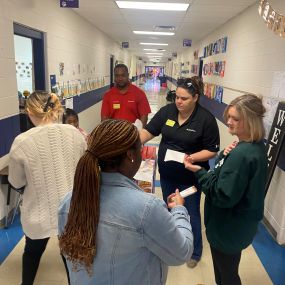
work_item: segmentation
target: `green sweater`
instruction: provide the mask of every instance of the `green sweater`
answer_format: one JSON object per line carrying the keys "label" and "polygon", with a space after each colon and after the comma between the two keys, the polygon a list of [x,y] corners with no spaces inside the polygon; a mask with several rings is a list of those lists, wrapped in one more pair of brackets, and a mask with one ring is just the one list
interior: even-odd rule
{"label": "green sweater", "polygon": [[211,246],[224,253],[233,254],[237,253],[251,244],[257,229],[258,222],[263,218],[264,200],[265,186],[267,167],[266,151],[263,143],[252,143],[240,142],[226,157],[221,153],[216,163],[214,170],[208,172],[204,169],[199,170],[196,174],[201,189],[206,196],[204,209],[205,213],[204,216],[207,238]]}

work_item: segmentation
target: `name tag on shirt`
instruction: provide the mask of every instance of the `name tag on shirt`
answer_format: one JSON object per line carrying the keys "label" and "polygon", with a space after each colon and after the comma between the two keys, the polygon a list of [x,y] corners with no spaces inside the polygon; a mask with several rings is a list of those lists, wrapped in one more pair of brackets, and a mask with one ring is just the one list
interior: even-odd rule
{"label": "name tag on shirt", "polygon": [[172,127],[175,125],[175,121],[169,119],[166,121],[166,125]]}
{"label": "name tag on shirt", "polygon": [[120,109],[120,104],[118,103],[114,103],[113,105],[113,109]]}

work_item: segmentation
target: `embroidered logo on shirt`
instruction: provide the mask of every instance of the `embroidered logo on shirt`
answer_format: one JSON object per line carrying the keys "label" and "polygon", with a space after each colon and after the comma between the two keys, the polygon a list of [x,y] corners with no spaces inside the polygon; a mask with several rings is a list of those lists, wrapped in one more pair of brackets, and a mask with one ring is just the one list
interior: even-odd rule
{"label": "embroidered logo on shirt", "polygon": [[114,103],[113,105],[113,109],[120,109],[120,104],[118,103]]}
{"label": "embroidered logo on shirt", "polygon": [[166,125],[172,127],[175,125],[175,121],[169,119],[166,121]]}
{"label": "embroidered logo on shirt", "polygon": [[192,132],[196,132],[196,130],[192,129],[188,129],[188,128],[185,130]]}
{"label": "embroidered logo on shirt", "polygon": [[222,166],[224,162],[224,158],[222,159],[215,165],[215,169]]}

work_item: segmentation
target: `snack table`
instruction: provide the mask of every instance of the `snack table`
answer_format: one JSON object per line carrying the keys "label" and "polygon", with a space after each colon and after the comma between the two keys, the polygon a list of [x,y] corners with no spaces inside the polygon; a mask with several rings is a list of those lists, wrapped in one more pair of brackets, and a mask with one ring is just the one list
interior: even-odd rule
{"label": "snack table", "polygon": [[143,189],[146,192],[150,193],[154,193],[155,191],[155,185],[156,167],[157,163],[156,148],[155,146],[143,146],[142,151],[142,160],[141,165],[139,169],[134,178],[136,181],[139,187]]}
{"label": "snack table", "polygon": [[10,198],[11,192],[10,185],[8,181],[8,169],[9,155],[7,155],[5,156],[0,158],[0,172],[1,184],[3,185],[8,184],[8,189],[6,205],[5,212],[5,227],[9,226],[8,225],[9,208],[10,204]]}

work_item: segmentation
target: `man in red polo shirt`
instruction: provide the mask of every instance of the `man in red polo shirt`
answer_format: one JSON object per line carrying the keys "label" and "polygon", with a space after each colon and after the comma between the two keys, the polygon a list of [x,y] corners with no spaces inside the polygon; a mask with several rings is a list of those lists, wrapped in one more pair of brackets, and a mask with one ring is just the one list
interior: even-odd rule
{"label": "man in red polo shirt", "polygon": [[114,75],[115,87],[112,87],[109,91],[104,94],[103,101],[101,111],[101,120],[110,119],[110,118],[117,119],[124,119],[134,123],[137,119],[141,120],[143,127],[147,124],[148,115],[151,111],[146,95],[142,90],[129,82],[129,75],[127,66],[123,64],[118,64],[114,69]]}

